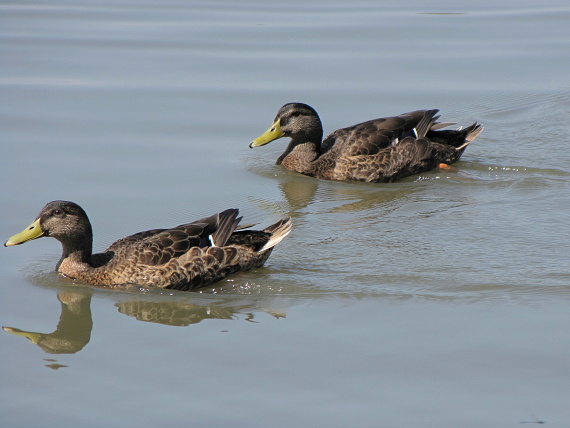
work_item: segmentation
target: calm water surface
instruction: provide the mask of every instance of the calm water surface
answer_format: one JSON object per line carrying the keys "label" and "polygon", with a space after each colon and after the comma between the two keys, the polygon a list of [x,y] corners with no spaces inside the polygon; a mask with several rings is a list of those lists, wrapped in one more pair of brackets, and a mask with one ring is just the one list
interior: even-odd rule
{"label": "calm water surface", "polygon": [[[445,427],[518,426],[522,423],[567,427],[570,423],[569,265],[570,125],[570,8],[564,1],[422,2],[294,2],[263,2],[3,2],[0,6],[0,90],[2,210],[1,235],[5,240],[28,225],[48,200],[70,199],[84,206],[94,226],[96,251],[125,235],[152,228],[172,226],[231,207],[240,207],[246,221],[267,224],[287,214],[294,220],[294,232],[276,249],[263,269],[234,276],[212,288],[193,293],[120,293],[71,284],[52,272],[61,252],[56,240],[45,239],[0,251],[0,325],[29,332],[33,341],[0,331],[2,424],[9,427],[146,426],[262,427],[317,426]],[[273,165],[285,146],[284,140],[252,151],[246,145],[267,128],[282,103],[304,101],[318,110],[327,132],[365,120],[422,108],[440,108],[443,120],[465,125],[479,120],[486,129],[451,170],[430,172],[391,184],[332,183],[300,176]]]}

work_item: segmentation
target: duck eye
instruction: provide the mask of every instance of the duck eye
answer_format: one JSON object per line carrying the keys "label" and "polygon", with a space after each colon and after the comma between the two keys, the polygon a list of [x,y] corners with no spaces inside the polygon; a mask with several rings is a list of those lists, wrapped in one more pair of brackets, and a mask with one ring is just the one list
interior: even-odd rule
{"label": "duck eye", "polygon": [[57,209],[53,211],[53,214],[58,216],[62,214],[62,211],[59,209]]}

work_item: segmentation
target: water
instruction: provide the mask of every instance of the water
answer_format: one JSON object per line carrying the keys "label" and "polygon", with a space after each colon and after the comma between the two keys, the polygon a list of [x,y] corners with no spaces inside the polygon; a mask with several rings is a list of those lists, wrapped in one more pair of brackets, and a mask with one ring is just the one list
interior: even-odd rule
{"label": "water", "polygon": [[[407,2],[404,6],[388,2],[156,2],[54,2],[0,4],[0,82],[2,209],[1,236],[5,239],[26,227],[45,203],[55,199],[73,200],[85,208],[94,226],[96,251],[128,233],[183,223],[231,207],[240,207],[246,221],[268,224],[287,214],[294,219],[294,231],[275,249],[266,266],[195,293],[159,292],[123,293],[73,285],[53,272],[61,248],[55,240],[43,239],[1,251],[1,325],[33,332],[35,344],[6,332],[0,333],[2,370],[1,409],[5,426],[157,426],[459,426],[509,426],[528,423],[567,427],[570,373],[568,331],[570,290],[568,227],[570,220],[569,126],[570,9],[565,2]],[[465,125],[479,120],[486,128],[452,170],[428,172],[393,184],[333,183],[296,175],[273,164],[286,145],[282,140],[252,151],[246,145],[268,127],[280,105],[294,100],[309,103],[320,113],[326,132],[365,120],[422,108],[440,108],[443,120]]]}

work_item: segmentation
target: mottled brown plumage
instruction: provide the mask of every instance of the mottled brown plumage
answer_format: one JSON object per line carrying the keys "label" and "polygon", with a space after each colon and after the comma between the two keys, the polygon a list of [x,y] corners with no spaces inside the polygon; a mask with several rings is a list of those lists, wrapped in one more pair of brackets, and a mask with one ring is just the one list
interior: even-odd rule
{"label": "mottled brown plumage", "polygon": [[469,143],[483,130],[482,126],[476,123],[464,129],[452,130],[439,130],[449,124],[436,122],[438,110],[419,110],[392,117],[375,119],[335,131],[322,140],[323,132],[321,121],[315,110],[306,104],[298,103],[289,103],[281,107],[269,129],[251,143],[249,147],[257,147],[282,137],[290,137],[291,141],[285,151],[276,162],[286,168],[306,175],[329,180],[379,182],[391,182],[401,178],[433,169],[441,163],[450,164],[458,160]]}
{"label": "mottled brown plumage", "polygon": [[86,213],[78,204],[65,201],[55,201],[47,204],[29,228],[9,239],[4,246],[16,245],[43,236],[51,236],[62,242],[63,254],[55,269],[62,275],[94,285],[115,288],[134,286],[145,286],[184,290],[190,290],[212,284],[237,271],[245,271],[263,266],[275,246],[291,231],[291,219],[284,219],[262,230],[240,230],[239,225],[238,209],[230,209],[200,220],[168,229],[156,229],[138,233],[115,241],[104,253],[92,254],[92,228]]}

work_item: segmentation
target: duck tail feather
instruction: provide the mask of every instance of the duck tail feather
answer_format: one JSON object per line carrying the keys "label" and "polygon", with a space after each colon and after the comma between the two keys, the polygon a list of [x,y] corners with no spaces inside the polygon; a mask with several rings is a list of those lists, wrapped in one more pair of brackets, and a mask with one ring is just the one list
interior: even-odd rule
{"label": "duck tail feather", "polygon": [[466,141],[471,142],[484,130],[484,127],[476,122],[471,125],[463,130],[467,132],[466,138],[465,136]]}
{"label": "duck tail feather", "polygon": [[292,226],[292,222],[290,217],[283,219],[272,225],[264,229],[264,233],[265,232],[272,234],[267,243],[258,251],[261,252],[272,248],[280,242],[291,232]]}
{"label": "duck tail feather", "polygon": [[480,124],[479,125],[476,121],[475,123],[461,131],[466,133],[465,139],[465,143],[455,149],[458,151],[465,149],[484,129]]}

